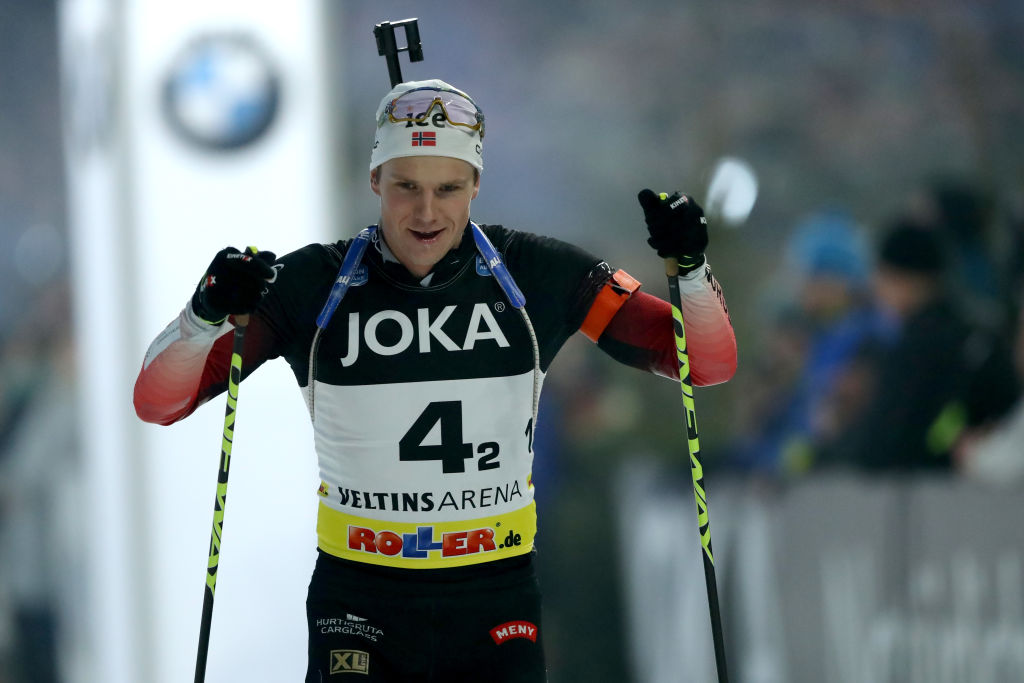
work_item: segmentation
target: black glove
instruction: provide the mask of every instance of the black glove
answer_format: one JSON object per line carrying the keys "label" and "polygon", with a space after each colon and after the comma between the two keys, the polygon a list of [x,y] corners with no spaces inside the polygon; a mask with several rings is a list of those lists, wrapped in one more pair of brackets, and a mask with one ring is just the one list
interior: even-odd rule
{"label": "black glove", "polygon": [[704,264],[704,252],[708,244],[707,222],[702,209],[692,197],[676,192],[669,197],[663,192],[660,196],[647,188],[638,193],[638,200],[644,212],[645,220],[650,236],[647,243],[663,258],[676,258],[680,267],[680,274],[686,274]]}
{"label": "black glove", "polygon": [[277,272],[271,265],[276,259],[275,253],[267,251],[258,251],[251,246],[244,253],[233,247],[226,247],[215,256],[197,287],[191,302],[193,311],[202,319],[211,324],[220,324],[230,315],[248,314],[255,310],[268,290],[267,285],[275,280]]}

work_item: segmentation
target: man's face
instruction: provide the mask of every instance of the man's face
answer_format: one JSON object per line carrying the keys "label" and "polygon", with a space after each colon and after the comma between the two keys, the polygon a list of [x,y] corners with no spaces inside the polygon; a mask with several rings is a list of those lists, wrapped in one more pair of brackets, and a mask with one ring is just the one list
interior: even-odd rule
{"label": "man's face", "polygon": [[478,196],[479,178],[474,179],[474,169],[469,163],[455,158],[425,156],[394,158],[381,165],[379,177],[371,171],[370,183],[372,190],[381,197],[381,230],[386,243],[398,260],[416,277],[424,277],[449,250],[459,244],[469,219],[471,200]]}

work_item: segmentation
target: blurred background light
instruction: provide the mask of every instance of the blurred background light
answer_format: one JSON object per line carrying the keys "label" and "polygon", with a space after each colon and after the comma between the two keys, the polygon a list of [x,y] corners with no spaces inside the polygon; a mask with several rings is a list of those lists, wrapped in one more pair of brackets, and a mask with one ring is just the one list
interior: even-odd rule
{"label": "blurred background light", "polygon": [[706,196],[706,211],[710,221],[720,217],[725,226],[735,228],[745,223],[754,207],[757,197],[758,184],[756,175],[750,164],[738,158],[726,157],[720,159],[714,164]]}

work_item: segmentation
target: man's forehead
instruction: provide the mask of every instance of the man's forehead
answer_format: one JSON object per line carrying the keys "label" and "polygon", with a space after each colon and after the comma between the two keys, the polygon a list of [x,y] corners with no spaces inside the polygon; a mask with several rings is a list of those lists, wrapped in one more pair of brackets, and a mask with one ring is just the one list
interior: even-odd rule
{"label": "man's forehead", "polygon": [[471,182],[474,177],[473,166],[463,161],[455,159],[445,160],[441,163],[423,163],[421,158],[412,157],[408,163],[403,159],[394,159],[384,163],[382,169],[385,175],[396,179],[407,180],[415,180],[419,182],[436,182],[441,183],[464,182]]}

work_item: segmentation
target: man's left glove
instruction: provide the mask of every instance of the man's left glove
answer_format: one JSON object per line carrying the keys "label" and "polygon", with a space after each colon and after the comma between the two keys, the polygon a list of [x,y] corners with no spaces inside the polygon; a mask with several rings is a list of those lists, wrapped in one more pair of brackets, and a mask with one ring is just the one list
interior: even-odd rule
{"label": "man's left glove", "polygon": [[649,234],[648,244],[653,247],[662,258],[676,258],[679,264],[680,274],[685,275],[704,264],[704,252],[708,244],[707,222],[702,209],[692,197],[675,192],[670,196],[665,193],[657,194],[648,188],[638,192],[638,200],[643,210]]}

